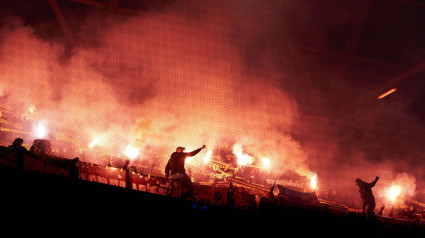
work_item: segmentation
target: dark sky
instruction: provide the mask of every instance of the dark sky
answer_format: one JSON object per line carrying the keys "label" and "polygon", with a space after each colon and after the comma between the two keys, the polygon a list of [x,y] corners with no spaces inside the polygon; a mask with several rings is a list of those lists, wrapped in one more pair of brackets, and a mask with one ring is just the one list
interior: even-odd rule
{"label": "dark sky", "polygon": [[[204,100],[224,117],[234,118],[227,121],[230,125],[239,125],[247,110],[253,118],[267,113],[267,125],[253,123],[254,127],[281,133],[283,137],[299,146],[305,155],[303,161],[310,169],[318,172],[320,178],[329,184],[341,178],[346,178],[346,188],[357,177],[365,176],[365,180],[372,180],[375,175],[387,176],[383,183],[390,184],[399,174],[406,173],[416,180],[416,196],[424,196],[425,169],[424,165],[425,101],[425,1],[413,0],[334,0],[260,1],[246,0],[224,1],[140,1],[122,0],[117,3],[123,14],[111,11],[106,8],[88,6],[77,2],[57,0],[71,34],[65,34],[47,0],[0,2],[1,21],[0,43],[4,45],[0,56],[4,57],[8,35],[13,35],[14,28],[32,28],[31,36],[54,46],[62,46],[57,52],[60,71],[80,59],[92,60],[89,73],[100,76],[103,88],[113,87],[112,92],[120,96],[120,101],[132,106],[131,110],[145,104],[154,109],[151,99],[162,98],[160,92],[173,92],[157,83],[175,83],[164,79],[170,76],[163,72],[171,69],[194,78],[204,74],[224,80],[206,78],[204,82],[191,84],[189,80],[178,82],[190,86],[204,87],[217,95],[212,99],[197,95],[193,98]],[[65,75],[61,75],[63,84],[54,84],[56,95],[49,97],[52,101],[68,103],[64,91],[74,82]],[[379,95],[394,87],[399,90],[381,100],[376,99]],[[146,57],[124,52],[129,49],[137,53],[152,54]],[[223,97],[229,101],[234,110],[226,109],[228,105],[219,100]],[[195,104],[184,109],[185,114],[198,107]],[[92,1],[100,6],[108,6],[106,1]],[[172,113],[177,119],[183,116],[177,111]],[[112,116],[111,120],[118,123],[120,116]],[[167,130],[174,130],[176,125],[170,125]],[[288,115],[289,120],[278,119]],[[126,123],[135,124],[131,118]],[[136,81],[138,77],[149,79]],[[116,80],[121,77],[129,80]]]}

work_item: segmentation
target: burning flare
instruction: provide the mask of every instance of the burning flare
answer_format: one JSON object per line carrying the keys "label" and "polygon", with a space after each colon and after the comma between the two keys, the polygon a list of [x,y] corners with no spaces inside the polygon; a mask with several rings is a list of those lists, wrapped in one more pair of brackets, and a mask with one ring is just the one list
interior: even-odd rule
{"label": "burning flare", "polygon": [[317,174],[314,175],[316,176],[313,176],[310,180],[310,185],[313,190],[316,190],[317,188]]}
{"label": "burning flare", "polygon": [[387,199],[393,203],[394,204],[399,203],[403,203],[404,199],[407,198],[411,197],[415,195],[416,185],[416,179],[412,176],[406,173],[402,173],[397,175],[395,179],[391,182],[391,186],[385,191]]}
{"label": "burning flare", "polygon": [[135,159],[139,154],[139,150],[130,146],[129,144],[126,148],[124,154],[125,152],[125,155],[131,159]]}
{"label": "burning flare", "polygon": [[270,159],[268,158],[263,158],[262,161],[263,166],[265,169],[269,169],[271,165]]}
{"label": "burning flare", "polygon": [[244,154],[243,152],[242,145],[240,144],[235,144],[233,147],[233,153],[237,158],[238,159],[237,161],[238,165],[245,165],[252,164],[253,162],[253,158],[247,154]]}
{"label": "burning flare", "polygon": [[394,185],[389,188],[391,189],[388,189],[387,194],[388,198],[390,199],[392,203],[395,203],[396,202],[398,197],[400,196],[401,192],[401,186],[397,185]]}
{"label": "burning flare", "polygon": [[213,152],[214,151],[210,150],[206,153],[206,155],[203,161],[204,163],[208,163],[210,160]]}
{"label": "burning flare", "polygon": [[94,140],[89,144],[89,148],[93,148],[94,146],[98,144],[100,139],[98,137],[94,138]]}
{"label": "burning flare", "polygon": [[47,129],[43,123],[39,122],[39,123],[36,128],[35,130],[36,132],[37,137],[41,139],[45,138],[47,134]]}

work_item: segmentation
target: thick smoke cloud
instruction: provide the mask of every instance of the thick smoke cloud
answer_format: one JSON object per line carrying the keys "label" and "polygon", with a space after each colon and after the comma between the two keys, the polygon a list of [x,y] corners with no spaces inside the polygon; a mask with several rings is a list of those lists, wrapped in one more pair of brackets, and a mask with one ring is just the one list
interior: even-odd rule
{"label": "thick smoke cloud", "polygon": [[[356,82],[344,79],[337,72],[338,60],[320,58],[307,52],[301,45],[313,42],[316,47],[328,46],[330,39],[341,36],[350,19],[330,18],[318,24],[310,14],[319,18],[314,7],[303,7],[283,1],[278,4],[272,1],[201,2],[185,1],[158,11],[142,13],[138,16],[118,20],[112,17],[100,29],[96,23],[82,28],[85,41],[76,46],[68,59],[63,59],[64,47],[61,43],[38,38],[31,26],[24,25],[19,17],[8,18],[1,31],[0,60],[0,96],[3,104],[10,105],[23,115],[30,106],[35,106],[34,121],[44,120],[48,125],[76,130],[84,148],[96,137],[100,138],[98,145],[120,155],[128,144],[139,149],[141,154],[134,164],[150,161],[154,166],[163,167],[170,153],[178,146],[184,146],[189,150],[206,144],[208,149],[231,146],[236,143],[242,144],[244,151],[252,155],[270,158],[273,178],[291,171],[303,176],[312,176],[314,171],[318,173],[319,195],[325,196],[328,188],[338,190],[340,201],[351,202],[360,197],[353,181],[358,177],[371,182],[376,175],[381,177],[375,190],[378,202],[385,202],[385,189],[401,174],[409,174],[409,195],[421,198],[425,171],[419,165],[423,150],[419,144],[424,131],[423,125],[412,115],[407,113],[405,103],[398,101],[379,101],[369,93],[380,84],[375,82],[360,85]],[[192,165],[196,171],[203,171],[203,151]],[[308,30],[301,34],[296,30],[300,27]],[[91,39],[87,32],[96,32]],[[364,77],[372,77],[365,72]]]}

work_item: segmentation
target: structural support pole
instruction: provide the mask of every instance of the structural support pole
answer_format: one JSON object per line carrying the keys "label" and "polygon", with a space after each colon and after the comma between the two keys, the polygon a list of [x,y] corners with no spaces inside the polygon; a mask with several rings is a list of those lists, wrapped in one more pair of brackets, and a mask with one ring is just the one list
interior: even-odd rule
{"label": "structural support pole", "polygon": [[47,0],[57,20],[66,39],[69,47],[73,47],[74,45],[74,41],[73,34],[70,27],[69,26],[56,0]]}

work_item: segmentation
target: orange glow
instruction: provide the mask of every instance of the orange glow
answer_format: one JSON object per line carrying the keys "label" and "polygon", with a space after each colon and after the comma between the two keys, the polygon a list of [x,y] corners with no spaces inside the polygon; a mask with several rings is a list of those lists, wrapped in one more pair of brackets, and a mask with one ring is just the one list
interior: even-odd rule
{"label": "orange glow", "polygon": [[240,144],[235,144],[233,147],[233,153],[237,158],[238,159],[237,163],[240,165],[249,165],[253,163],[253,158],[247,154],[244,154],[243,152],[242,145]]}
{"label": "orange glow", "polygon": [[317,188],[317,175],[316,175],[310,179],[310,185],[313,190],[316,190]]}
{"label": "orange glow", "polygon": [[125,152],[125,155],[131,159],[135,159],[139,154],[139,150],[130,146],[129,144],[126,148],[124,154]]}
{"label": "orange glow", "polygon": [[401,186],[397,185],[393,185],[393,187],[392,185],[388,191],[387,190],[387,195],[391,202],[395,203],[396,202],[398,197],[400,196],[401,192]]}
{"label": "orange glow", "polygon": [[[187,158],[187,163],[191,168],[196,179],[209,179],[206,173],[212,173],[209,165],[213,160],[228,161],[230,168],[249,166],[244,172],[241,168],[237,175],[248,176],[250,170],[255,176],[255,181],[260,182],[268,176],[273,178],[290,171],[303,176],[311,171],[306,164],[308,154],[315,154],[308,146],[306,150],[294,135],[292,128],[298,128],[301,113],[298,99],[286,88],[281,86],[275,79],[292,80],[285,70],[281,72],[270,71],[270,80],[263,80],[256,74],[246,74],[244,65],[246,61],[239,57],[240,49],[229,43],[227,32],[233,28],[223,29],[226,34],[221,34],[222,21],[215,22],[209,12],[205,20],[209,25],[205,34],[199,34],[199,26],[177,12],[166,19],[151,17],[123,21],[108,28],[99,51],[98,45],[79,48],[77,53],[65,58],[63,63],[57,58],[63,54],[63,45],[56,42],[49,44],[39,39],[30,26],[16,24],[2,41],[1,48],[8,57],[0,63],[4,72],[0,85],[0,96],[4,102],[11,105],[10,110],[0,109],[2,114],[14,113],[15,105],[18,112],[29,118],[24,125],[30,124],[29,132],[34,137],[61,139],[60,144],[52,141],[56,153],[71,158],[77,156],[89,163],[98,163],[106,155],[112,159],[132,160],[132,165],[142,168],[148,166],[149,172],[157,174],[162,172],[171,154],[177,146],[185,146],[187,152],[193,151],[187,145],[195,149],[205,143],[208,147],[196,156]],[[35,130],[40,119],[45,119],[46,123]],[[140,29],[134,30],[134,21],[140,22]],[[175,41],[161,40],[165,38],[174,37]],[[148,23],[151,27],[143,27],[143,23]],[[62,153],[62,147],[70,148]],[[164,27],[172,31],[161,31]],[[305,179],[308,188],[309,178]]]}
{"label": "orange glow", "polygon": [[262,163],[265,169],[266,167],[266,169],[270,168],[271,164],[271,163],[269,158],[263,158],[262,161]]}
{"label": "orange glow", "polygon": [[99,143],[99,138],[97,137],[89,144],[89,148],[92,148]]}
{"label": "orange glow", "polygon": [[398,90],[395,88],[393,88],[388,91],[382,94],[377,98],[380,99],[381,99],[395,92],[396,91]]}
{"label": "orange glow", "polygon": [[[194,157],[186,157],[185,162],[189,164],[191,164],[193,161]],[[184,152],[189,152],[194,150],[190,147],[186,147]]]}
{"label": "orange glow", "polygon": [[206,154],[206,155],[203,161],[204,163],[208,163],[210,161],[212,154],[212,150],[209,150]]}
{"label": "orange glow", "polygon": [[405,198],[407,198],[411,197],[415,195],[416,187],[416,180],[413,176],[409,175],[406,173],[402,173],[397,175],[395,179],[391,182],[391,186],[390,186],[384,191],[386,199],[389,201],[394,204],[401,204],[403,203]]}
{"label": "orange glow", "polygon": [[45,138],[45,137],[47,134],[47,129],[44,124],[40,122],[36,128],[36,133],[37,137],[41,139]]}

